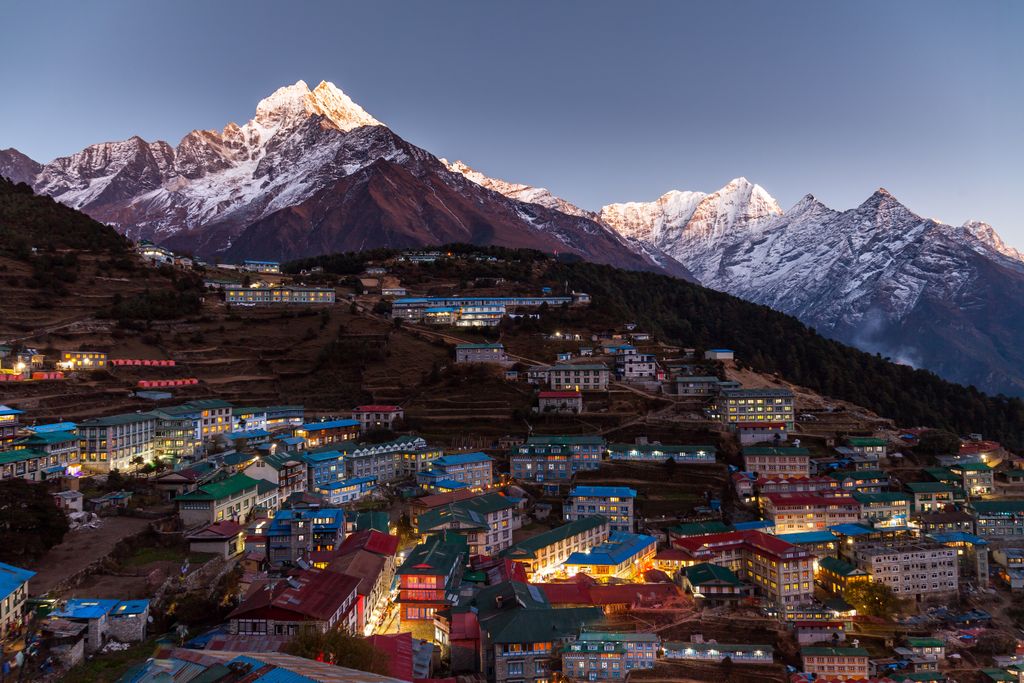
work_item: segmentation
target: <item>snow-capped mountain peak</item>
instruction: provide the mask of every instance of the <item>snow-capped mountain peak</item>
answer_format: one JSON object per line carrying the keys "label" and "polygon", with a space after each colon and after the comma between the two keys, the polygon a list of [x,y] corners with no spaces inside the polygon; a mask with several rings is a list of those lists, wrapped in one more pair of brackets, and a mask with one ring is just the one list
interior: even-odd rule
{"label": "snow-capped mountain peak", "polygon": [[293,85],[281,87],[272,94],[259,102],[256,111],[255,122],[265,127],[273,127],[296,118],[315,115],[322,116],[331,122],[341,130],[346,132],[358,127],[383,125],[363,109],[332,83],[323,81],[312,91],[304,81],[300,80]]}
{"label": "snow-capped mountain peak", "polygon": [[739,176],[711,194],[688,191],[670,191],[653,202],[635,202],[607,205],[599,212],[602,221],[625,236],[663,251],[678,260],[685,259],[690,263],[713,270],[717,268],[717,259],[704,260],[704,256],[716,251],[721,241],[739,239],[751,230],[756,230],[759,224],[784,213],[777,202],[761,187]]}
{"label": "snow-capped mountain peak", "polygon": [[971,219],[964,223],[959,229],[963,237],[1011,259],[1024,262],[1024,253],[1006,244],[1001,237],[990,224],[979,220]]}

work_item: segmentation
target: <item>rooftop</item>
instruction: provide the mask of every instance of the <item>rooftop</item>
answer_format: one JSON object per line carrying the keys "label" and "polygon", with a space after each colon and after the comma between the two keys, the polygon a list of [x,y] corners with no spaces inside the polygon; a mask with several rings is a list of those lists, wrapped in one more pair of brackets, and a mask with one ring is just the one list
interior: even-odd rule
{"label": "rooftop", "polygon": [[651,546],[656,546],[657,539],[651,536],[618,531],[613,531],[607,541],[586,551],[572,553],[565,561],[565,565],[604,565],[617,566]]}
{"label": "rooftop", "polygon": [[637,495],[637,491],[631,488],[620,486],[594,486],[578,485],[573,487],[569,494],[570,497],[584,496],[589,497],[606,497],[635,498]]}
{"label": "rooftop", "polygon": [[434,460],[432,464],[435,467],[439,465],[444,466],[484,462],[493,460],[489,456],[482,452],[473,452],[471,453],[447,454]]}
{"label": "rooftop", "polygon": [[723,389],[721,394],[727,398],[757,398],[762,397],[793,398],[793,393],[791,390],[782,388],[741,388],[737,389]]}
{"label": "rooftop", "polygon": [[869,657],[869,653],[866,649],[858,647],[857,648],[851,647],[806,647],[801,649],[801,656],[829,656],[852,657]]}
{"label": "rooftop", "polygon": [[536,551],[570,537],[607,524],[609,520],[602,516],[597,515],[568,522],[562,525],[522,541],[502,551],[501,556],[513,558],[532,558]]}
{"label": "rooftop", "polygon": [[596,445],[603,446],[605,442],[604,438],[600,436],[543,435],[535,435],[527,438],[525,445],[559,445],[563,446],[570,445]]}
{"label": "rooftop", "polygon": [[0,562],[0,598],[5,598],[18,589],[18,588],[37,574],[35,572],[4,563]]}
{"label": "rooftop", "polygon": [[117,426],[155,420],[155,417],[149,413],[124,413],[105,417],[88,419],[79,423],[79,428]]}
{"label": "rooftop", "polygon": [[328,421],[307,423],[298,428],[304,431],[315,431],[348,427],[356,427],[360,424],[358,421],[350,419],[340,419]]}
{"label": "rooftop", "polygon": [[703,585],[709,583],[726,583],[733,586],[740,586],[742,583],[733,571],[725,567],[711,563],[700,563],[686,568],[683,570],[686,577],[690,584],[697,586]]}
{"label": "rooftop", "polygon": [[804,447],[773,447],[753,446],[744,448],[742,452],[744,456],[750,455],[761,456],[810,456],[810,451]]}
{"label": "rooftop", "polygon": [[219,481],[203,485],[196,490],[176,497],[175,500],[183,501],[198,501],[205,500],[209,501],[220,500],[242,492],[248,489],[257,487],[258,482],[244,474],[238,473]]}

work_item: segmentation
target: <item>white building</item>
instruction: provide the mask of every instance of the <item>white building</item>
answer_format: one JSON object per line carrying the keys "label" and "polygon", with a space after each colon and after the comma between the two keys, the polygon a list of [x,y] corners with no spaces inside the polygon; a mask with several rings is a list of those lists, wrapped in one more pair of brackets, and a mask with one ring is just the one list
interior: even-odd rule
{"label": "white building", "polygon": [[128,413],[108,417],[91,419],[78,423],[78,430],[80,457],[83,469],[94,472],[105,473],[115,469],[124,472],[135,471],[154,459],[157,418],[151,414],[137,413]]}
{"label": "white building", "polygon": [[607,391],[609,376],[608,368],[603,364],[559,364],[551,367],[547,372],[551,390],[598,391]]}
{"label": "white building", "polygon": [[496,363],[503,364],[508,362],[508,358],[503,345],[499,343],[485,343],[481,344],[459,344],[456,348],[456,364],[471,363]]}
{"label": "white building", "polygon": [[896,546],[870,543],[855,545],[853,553],[855,561],[859,568],[869,573],[874,581],[883,583],[891,587],[897,596],[919,600],[926,596],[947,594],[958,590],[958,560],[956,548],[936,544],[912,543]]}

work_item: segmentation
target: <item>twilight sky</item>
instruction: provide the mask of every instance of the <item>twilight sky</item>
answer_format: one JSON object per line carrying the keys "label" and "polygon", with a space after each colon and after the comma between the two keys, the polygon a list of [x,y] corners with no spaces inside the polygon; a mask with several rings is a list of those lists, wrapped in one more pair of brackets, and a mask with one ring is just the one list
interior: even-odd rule
{"label": "twilight sky", "polygon": [[1024,4],[1013,0],[974,2],[928,0],[643,2],[549,1],[502,3],[467,1],[398,2],[128,1],[37,1],[4,6],[4,57],[0,62],[0,148],[14,146],[40,162],[75,152],[88,144],[132,136],[176,142],[192,128],[214,128],[251,119],[257,101],[285,83],[331,81],[403,137],[440,156],[462,160],[491,176],[542,186],[588,209],[614,201],[650,200],[671,189],[712,191],[739,175],[761,184],[787,208],[809,191],[837,210],[857,205],[882,185],[917,213],[957,224],[971,217],[989,221],[1013,246],[1024,247],[1024,222],[1018,209],[1024,177]]}

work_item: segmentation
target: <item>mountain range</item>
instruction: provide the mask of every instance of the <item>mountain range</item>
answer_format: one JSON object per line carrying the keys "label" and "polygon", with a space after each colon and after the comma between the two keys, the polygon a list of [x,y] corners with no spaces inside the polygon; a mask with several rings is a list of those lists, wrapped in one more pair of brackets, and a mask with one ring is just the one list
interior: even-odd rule
{"label": "mountain range", "polygon": [[687,278],[686,270],[666,256],[657,262],[633,250],[617,233],[587,217],[566,214],[492,191],[449,169],[440,159],[400,138],[329,82],[311,89],[301,81],[281,88],[258,104],[254,118],[240,126],[231,122],[221,131],[193,130],[175,146],[162,141],[150,142],[136,136],[124,141],[101,143],[41,165],[13,149],[0,151],[0,172],[114,227],[136,240],[146,239],[201,256],[231,261],[247,258],[291,259],[306,256],[376,247],[408,247],[457,242],[531,248],[577,256],[627,268],[661,270]]}
{"label": "mountain range", "polygon": [[329,82],[311,89],[301,81],[279,89],[258,104],[254,118],[240,126],[230,122],[222,131],[192,130],[176,146],[135,138],[92,146],[42,165],[14,149],[0,150],[0,174],[29,185],[129,235],[209,258],[235,262],[244,258],[288,259],[326,253],[381,247],[413,247],[459,242],[540,249],[632,269],[666,272],[794,315],[826,335],[991,392],[1024,395],[1024,350],[1015,342],[1024,330],[1024,255],[1005,244],[991,226],[977,220],[955,227],[916,215],[881,188],[856,208],[837,212],[808,195],[785,212],[765,189],[739,177],[715,192],[671,191],[654,201],[612,204],[595,211],[580,208],[544,189],[488,177],[460,161],[448,162],[402,139]]}

